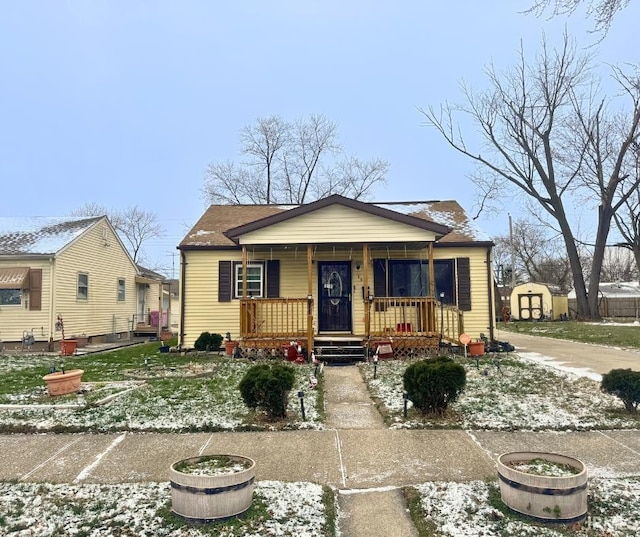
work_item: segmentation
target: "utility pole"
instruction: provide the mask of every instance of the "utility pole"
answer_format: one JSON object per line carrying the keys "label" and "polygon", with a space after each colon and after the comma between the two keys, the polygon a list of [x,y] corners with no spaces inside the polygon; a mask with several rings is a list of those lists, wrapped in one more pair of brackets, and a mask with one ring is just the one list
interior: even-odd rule
{"label": "utility pole", "polygon": [[511,264],[511,285],[512,291],[515,287],[516,282],[515,273],[515,248],[513,238],[512,218],[510,214],[508,215],[509,221],[510,242]]}

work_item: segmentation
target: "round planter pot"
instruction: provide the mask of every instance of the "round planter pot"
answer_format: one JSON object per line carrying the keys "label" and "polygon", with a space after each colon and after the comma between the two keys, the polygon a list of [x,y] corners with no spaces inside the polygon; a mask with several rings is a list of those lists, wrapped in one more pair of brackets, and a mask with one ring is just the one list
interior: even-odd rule
{"label": "round planter pot", "polygon": [[469,355],[472,356],[480,356],[484,355],[485,351],[485,346],[484,341],[480,341],[478,342],[472,342],[468,343],[468,347]]}
{"label": "round planter pot", "polygon": [[[252,499],[255,479],[255,461],[245,456],[224,454],[194,457],[176,462],[170,466],[170,478],[172,501],[172,511],[178,515],[195,522],[209,522],[229,518],[243,513],[250,507]],[[175,467],[181,467],[185,464],[194,464],[219,457],[224,457],[247,466],[244,470],[213,475],[196,475],[178,471]]]}
{"label": "round planter pot", "polygon": [[225,353],[230,356],[233,355],[235,349],[238,345],[238,341],[225,341]]}
{"label": "round planter pot", "polygon": [[[544,452],[511,452],[500,455],[497,462],[497,470],[502,501],[513,510],[541,521],[571,523],[581,520],[587,514],[587,471],[584,463],[576,459],[559,454]],[[575,474],[563,476],[536,475],[520,471],[510,467],[509,463],[520,462],[525,463],[537,459],[541,459],[554,463],[570,466],[576,470]]]}
{"label": "round planter pot", "polygon": [[47,374],[43,378],[47,385],[48,391],[50,396],[64,395],[76,392],[80,389],[81,378],[84,371],[80,369],[75,369],[63,372],[56,372]]}

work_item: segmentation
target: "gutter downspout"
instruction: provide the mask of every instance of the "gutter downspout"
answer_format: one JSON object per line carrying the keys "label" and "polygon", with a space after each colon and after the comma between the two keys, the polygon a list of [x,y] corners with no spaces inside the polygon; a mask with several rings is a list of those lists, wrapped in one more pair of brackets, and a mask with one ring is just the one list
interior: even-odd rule
{"label": "gutter downspout", "polygon": [[49,351],[52,352],[53,350],[53,345],[55,330],[55,310],[54,297],[55,299],[54,291],[55,287],[54,283],[55,275],[55,257],[50,257],[49,260],[50,269],[49,274],[50,279],[49,314],[48,330],[49,338]]}
{"label": "gutter downspout", "polygon": [[180,251],[181,260],[180,281],[180,294],[179,298],[180,304],[180,317],[179,340],[179,348],[182,349],[184,348],[184,338],[185,334],[184,330],[185,322],[185,299],[186,277],[186,268],[187,264],[185,255],[183,251]]}
{"label": "gutter downspout", "polygon": [[495,315],[495,300],[493,276],[491,252],[493,251],[491,246],[487,249],[486,261],[488,284],[488,288],[489,306],[488,310],[489,318],[489,341],[491,342],[495,341],[494,325]]}

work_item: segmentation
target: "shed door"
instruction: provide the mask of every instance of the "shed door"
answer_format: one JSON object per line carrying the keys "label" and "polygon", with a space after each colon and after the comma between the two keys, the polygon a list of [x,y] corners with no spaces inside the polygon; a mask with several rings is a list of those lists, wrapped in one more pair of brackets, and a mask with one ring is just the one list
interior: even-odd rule
{"label": "shed door", "polygon": [[318,280],[319,284],[319,332],[352,332],[351,281],[351,262],[318,262],[319,276]]}
{"label": "shed door", "polygon": [[519,320],[541,320],[543,313],[543,306],[542,294],[518,294],[518,300]]}

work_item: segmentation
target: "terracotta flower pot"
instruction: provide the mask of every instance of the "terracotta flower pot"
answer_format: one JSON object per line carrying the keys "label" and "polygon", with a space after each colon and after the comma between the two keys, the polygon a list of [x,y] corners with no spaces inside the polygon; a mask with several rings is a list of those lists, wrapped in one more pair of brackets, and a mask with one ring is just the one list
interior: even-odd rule
{"label": "terracotta flower pot", "polygon": [[64,395],[76,392],[80,389],[81,378],[84,371],[80,369],[75,369],[63,372],[55,372],[47,374],[43,378],[47,385],[48,391],[50,396]]}
{"label": "terracotta flower pot", "polygon": [[238,342],[236,341],[225,341],[225,351],[227,355],[233,355],[234,349],[238,346]]}

